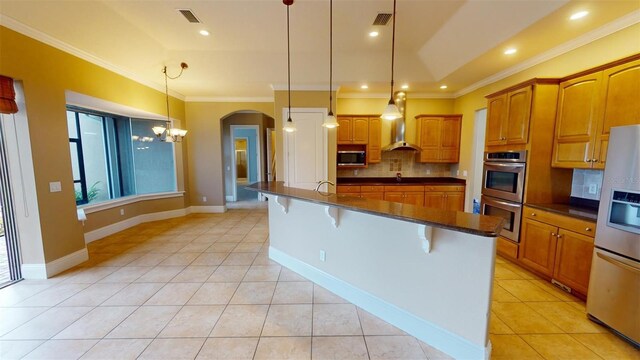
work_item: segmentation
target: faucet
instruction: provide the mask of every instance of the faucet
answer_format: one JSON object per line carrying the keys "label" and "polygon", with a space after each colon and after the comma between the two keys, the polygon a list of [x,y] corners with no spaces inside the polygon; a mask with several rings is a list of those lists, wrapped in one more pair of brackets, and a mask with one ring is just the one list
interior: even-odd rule
{"label": "faucet", "polygon": [[328,184],[334,186],[336,184],[330,181],[324,180],[326,181],[319,181],[318,184],[314,190],[315,191],[319,191],[319,188],[324,184]]}
{"label": "faucet", "polygon": [[401,182],[402,179],[401,174],[402,173],[398,172],[396,174],[396,180],[397,182]]}

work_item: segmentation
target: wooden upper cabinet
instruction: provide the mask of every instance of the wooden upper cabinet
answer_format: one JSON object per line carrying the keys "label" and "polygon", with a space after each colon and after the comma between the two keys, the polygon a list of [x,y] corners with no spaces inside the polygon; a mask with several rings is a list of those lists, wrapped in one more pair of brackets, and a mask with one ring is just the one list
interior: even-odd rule
{"label": "wooden upper cabinet", "polygon": [[503,125],[506,121],[507,109],[507,93],[488,99],[488,109],[486,131],[486,146],[503,145],[506,139],[503,139],[502,131]]}
{"label": "wooden upper cabinet", "polygon": [[640,61],[636,56],[634,60],[625,62],[617,62],[618,65],[606,67],[602,70],[598,69],[591,73],[567,80],[561,83],[557,115],[552,164],[555,167],[604,169],[606,160],[609,137],[611,127],[640,124],[640,65]]}
{"label": "wooden upper cabinet", "polygon": [[369,117],[342,116],[338,116],[338,125],[337,144],[367,144],[369,140]]}
{"label": "wooden upper cabinet", "polygon": [[339,125],[337,130],[337,144],[351,144],[352,138],[352,117],[338,117],[337,121]]}
{"label": "wooden upper cabinet", "polygon": [[523,87],[488,98],[488,109],[485,144],[487,147],[511,144],[526,144],[528,140],[532,98],[532,86],[529,84]]}
{"label": "wooden upper cabinet", "polygon": [[352,144],[367,144],[369,137],[369,117],[354,117],[352,120]]}
{"label": "wooden upper cabinet", "polygon": [[596,139],[594,145],[593,168],[604,168],[606,162],[606,158],[609,136],[611,127],[640,124],[640,60],[636,60],[631,62],[610,68],[603,71],[600,98],[602,102],[600,109],[599,120]]}
{"label": "wooden upper cabinet", "polygon": [[368,129],[369,127],[368,150],[367,155],[368,157],[368,163],[379,163],[381,160],[381,119],[378,117],[370,117],[369,122]]}
{"label": "wooden upper cabinet", "polygon": [[597,72],[569,80],[560,84],[554,144],[552,162],[552,166],[571,168],[590,168],[596,131],[596,115],[601,77],[601,73]]}
{"label": "wooden upper cabinet", "polygon": [[459,154],[461,130],[461,121],[462,115],[445,115],[439,116],[417,115],[417,143],[422,148],[417,157],[419,162],[434,163],[457,163],[459,160]]}
{"label": "wooden upper cabinet", "polygon": [[531,106],[532,86],[526,86],[524,88],[507,93],[507,103],[506,132],[503,130],[505,140],[507,144],[526,144],[528,140],[529,127],[531,110]]}

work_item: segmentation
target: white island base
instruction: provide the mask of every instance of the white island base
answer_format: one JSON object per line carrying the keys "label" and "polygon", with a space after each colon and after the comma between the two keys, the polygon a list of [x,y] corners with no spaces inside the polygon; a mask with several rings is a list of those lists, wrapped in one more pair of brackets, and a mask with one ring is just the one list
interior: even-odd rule
{"label": "white island base", "polygon": [[279,196],[269,195],[270,258],[441,351],[457,359],[489,359],[491,350],[488,331],[496,247],[496,238],[455,231],[327,205]]}

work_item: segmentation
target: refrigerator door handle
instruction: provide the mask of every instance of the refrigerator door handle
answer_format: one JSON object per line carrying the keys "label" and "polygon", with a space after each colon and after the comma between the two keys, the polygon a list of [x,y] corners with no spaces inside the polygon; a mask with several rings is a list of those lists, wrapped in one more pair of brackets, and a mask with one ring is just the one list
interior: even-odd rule
{"label": "refrigerator door handle", "polygon": [[602,259],[616,266],[621,267],[637,274],[640,274],[640,269],[630,265],[620,260],[616,259],[615,259],[600,252],[596,252],[597,256]]}

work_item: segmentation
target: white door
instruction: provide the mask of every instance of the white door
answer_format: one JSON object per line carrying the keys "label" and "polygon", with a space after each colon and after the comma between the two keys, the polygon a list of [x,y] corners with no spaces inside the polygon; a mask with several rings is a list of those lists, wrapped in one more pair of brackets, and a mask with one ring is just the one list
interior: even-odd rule
{"label": "white door", "polygon": [[[291,113],[291,118],[295,125],[296,131],[291,133],[283,132],[284,140],[284,177],[286,186],[307,189],[314,189],[319,181],[327,180],[328,172],[327,149],[327,134],[322,125],[327,112],[326,108],[292,108]],[[288,109],[284,108],[283,113],[283,119],[288,119]]]}

